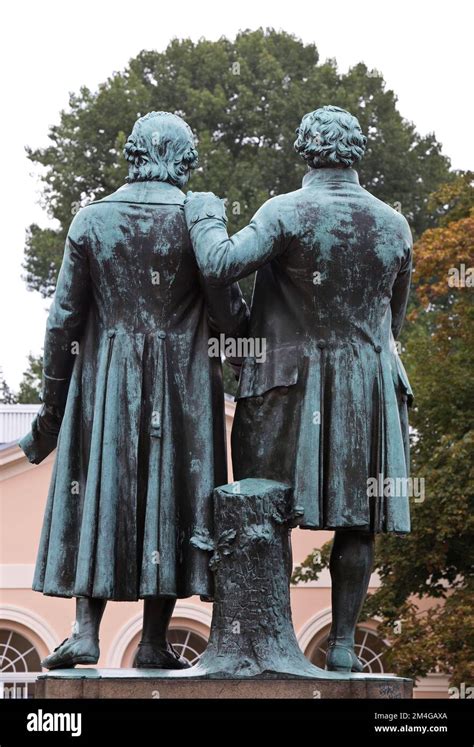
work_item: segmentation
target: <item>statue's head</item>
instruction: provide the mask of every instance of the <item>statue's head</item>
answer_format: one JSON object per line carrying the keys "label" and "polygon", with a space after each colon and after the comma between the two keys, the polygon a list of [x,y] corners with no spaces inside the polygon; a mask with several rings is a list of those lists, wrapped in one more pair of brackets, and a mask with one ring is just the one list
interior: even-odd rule
{"label": "statue's head", "polygon": [[362,133],[358,119],[345,110],[335,106],[327,105],[305,115],[296,131],[297,138],[294,144],[295,149],[312,168],[337,167],[352,167],[363,157],[367,140]]}
{"label": "statue's head", "polygon": [[172,113],[159,111],[149,113],[137,120],[124,148],[124,155],[129,164],[128,182],[153,180],[166,182],[182,188],[189,179],[191,171],[197,166],[198,155],[192,130],[182,118]]}

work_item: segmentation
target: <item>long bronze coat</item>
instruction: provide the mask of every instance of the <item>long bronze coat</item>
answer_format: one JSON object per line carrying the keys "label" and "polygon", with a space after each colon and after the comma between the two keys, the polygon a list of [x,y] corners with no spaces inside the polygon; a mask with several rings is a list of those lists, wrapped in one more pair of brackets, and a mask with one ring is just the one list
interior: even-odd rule
{"label": "long bronze coat", "polygon": [[[44,352],[44,402],[57,406],[67,399],[41,537],[33,588],[48,595],[97,597],[115,600],[129,600],[156,595],[185,597],[195,594],[213,596],[207,556],[189,543],[194,531],[211,531],[211,493],[215,486],[226,482],[225,428],[221,360],[208,356],[208,337],[218,331],[234,335],[244,332],[248,314],[237,284],[226,289],[206,289],[196,264],[184,218],[184,194],[174,186],[156,181],[127,184],[109,197],[81,209],[70,227],[53,305],[49,313]],[[30,455],[34,456],[35,444],[29,441]]]}
{"label": "long bronze coat", "polygon": [[360,187],[356,171],[345,168],[310,169],[300,190],[272,198],[261,207],[249,225],[228,240],[222,203],[213,195],[197,192],[184,206],[198,263],[205,278],[219,286],[257,271],[251,312],[250,335],[266,342],[266,358],[262,362],[250,357],[245,360],[240,379],[232,438],[234,478],[261,477],[292,484],[301,527],[313,529],[355,528],[376,531],[409,532],[407,403],[413,395],[394,343],[404,318],[410,282],[412,238],[404,217]]}

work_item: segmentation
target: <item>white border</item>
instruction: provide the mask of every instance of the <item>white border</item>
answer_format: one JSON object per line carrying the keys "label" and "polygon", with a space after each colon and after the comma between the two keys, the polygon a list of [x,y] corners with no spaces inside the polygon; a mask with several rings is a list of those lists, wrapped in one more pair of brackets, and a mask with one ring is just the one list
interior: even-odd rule
{"label": "white border", "polygon": [[59,639],[58,635],[49,625],[46,621],[35,613],[23,608],[8,604],[0,606],[0,622],[3,623],[13,622],[22,625],[30,630],[38,636],[44,644],[47,650],[51,651],[58,645]]}
{"label": "white border", "polygon": [[306,649],[316,634],[325,627],[332,622],[332,615],[331,608],[326,608],[321,610],[303,624],[297,634],[297,640],[300,647],[304,654]]}

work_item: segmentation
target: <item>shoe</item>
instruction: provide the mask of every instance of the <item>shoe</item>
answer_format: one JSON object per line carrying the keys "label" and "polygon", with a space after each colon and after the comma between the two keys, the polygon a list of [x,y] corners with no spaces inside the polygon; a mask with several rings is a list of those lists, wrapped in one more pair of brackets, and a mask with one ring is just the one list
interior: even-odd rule
{"label": "shoe", "polygon": [[330,671],[351,672],[363,672],[363,663],[356,655],[352,647],[347,645],[329,642],[326,656],[326,669]]}
{"label": "shoe", "polygon": [[147,642],[140,642],[132,664],[134,668],[172,669],[185,669],[191,666],[189,662],[175,651],[171,644],[166,643],[166,649],[160,645]]}
{"label": "shoe", "polygon": [[62,668],[72,668],[79,664],[97,664],[100,655],[99,644],[88,636],[81,637],[73,635],[73,636],[64,640],[54,651],[41,662],[41,666],[50,670]]}

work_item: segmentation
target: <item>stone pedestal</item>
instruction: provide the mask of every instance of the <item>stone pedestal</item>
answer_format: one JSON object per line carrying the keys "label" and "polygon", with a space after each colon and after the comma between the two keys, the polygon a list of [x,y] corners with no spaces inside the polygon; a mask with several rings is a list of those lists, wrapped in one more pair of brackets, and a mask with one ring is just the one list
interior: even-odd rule
{"label": "stone pedestal", "polygon": [[342,674],[325,672],[326,678],[259,677],[240,679],[208,678],[161,670],[101,669],[84,668],[75,670],[59,670],[40,676],[36,682],[36,697],[50,699],[72,698],[105,699],[112,698],[135,699],[223,699],[227,698],[244,699],[368,699],[393,699],[412,698],[412,680],[384,675]]}

